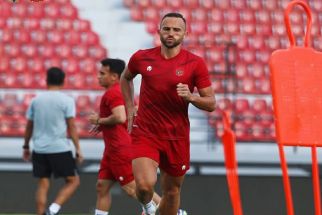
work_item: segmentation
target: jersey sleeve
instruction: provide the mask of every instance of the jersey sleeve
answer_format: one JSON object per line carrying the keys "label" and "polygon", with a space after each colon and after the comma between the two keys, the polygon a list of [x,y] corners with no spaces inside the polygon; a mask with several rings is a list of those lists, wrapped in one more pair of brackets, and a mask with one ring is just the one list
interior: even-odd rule
{"label": "jersey sleeve", "polygon": [[129,71],[134,75],[136,75],[140,73],[137,68],[138,61],[139,51],[138,51],[132,55],[129,61],[128,66]]}
{"label": "jersey sleeve", "polygon": [[107,98],[105,101],[105,105],[109,107],[110,111],[111,110],[114,108],[118,106],[125,105],[124,102],[122,95],[120,91],[115,91],[117,90],[113,91],[112,91],[108,93]]}
{"label": "jersey sleeve", "polygon": [[71,118],[76,116],[76,107],[75,102],[72,98],[68,98],[67,103],[66,101],[66,105],[65,118]]}
{"label": "jersey sleeve", "polygon": [[33,109],[34,103],[34,99],[33,99],[27,109],[26,113],[26,117],[28,120],[32,120],[33,122],[34,114],[34,109],[33,111],[34,107]]}
{"label": "jersey sleeve", "polygon": [[194,85],[199,89],[205,88],[211,86],[211,84],[208,69],[204,61],[200,58],[199,59],[198,64],[197,64],[194,77],[194,81],[195,81]]}

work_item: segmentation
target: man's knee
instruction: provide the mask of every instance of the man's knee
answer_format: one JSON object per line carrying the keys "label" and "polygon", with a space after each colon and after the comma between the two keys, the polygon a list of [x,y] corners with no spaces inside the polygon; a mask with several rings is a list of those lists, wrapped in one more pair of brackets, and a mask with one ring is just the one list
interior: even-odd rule
{"label": "man's knee", "polygon": [[171,187],[167,189],[163,190],[163,197],[164,197],[169,201],[175,200],[180,196],[181,188],[180,186],[174,186],[172,187]]}
{"label": "man's knee", "polygon": [[137,180],[136,182],[137,190],[140,194],[149,193],[153,192],[153,188],[155,184],[155,182],[151,180],[150,181],[148,180]]}
{"label": "man's knee", "polygon": [[65,180],[66,184],[68,184],[72,186],[77,188],[78,187],[80,186],[80,180],[79,176],[74,176],[72,177],[67,177]]}
{"label": "man's knee", "polygon": [[97,181],[96,186],[96,190],[98,194],[104,194],[108,192],[109,191],[108,186],[101,181]]}

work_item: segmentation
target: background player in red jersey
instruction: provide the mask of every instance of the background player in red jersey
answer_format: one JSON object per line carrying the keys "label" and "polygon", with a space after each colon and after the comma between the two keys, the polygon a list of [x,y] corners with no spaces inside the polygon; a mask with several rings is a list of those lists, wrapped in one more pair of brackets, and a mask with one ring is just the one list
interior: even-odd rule
{"label": "background player in red jersey", "polygon": [[[89,117],[90,123],[96,125],[92,131],[95,133],[101,131],[102,131],[105,145],[105,148],[98,175],[97,188],[97,199],[95,215],[107,215],[111,205],[110,189],[117,180],[125,192],[130,196],[136,199],[135,184],[132,172],[131,158],[131,138],[127,131],[126,122],[126,113],[123,99],[120,88],[119,81],[120,76],[125,66],[125,62],[119,59],[105,59],[101,61],[102,66],[98,75],[99,84],[107,89],[103,96],[100,105],[100,114],[92,113]],[[156,193],[153,198],[155,204],[159,204],[160,198]]]}
{"label": "background player in red jersey", "polygon": [[[157,168],[161,168],[161,176],[162,198],[160,206],[160,215],[173,215],[177,214],[180,202],[180,192],[185,173],[189,168],[190,150],[188,108],[189,102],[201,110],[211,111],[215,110],[215,100],[207,68],[203,60],[199,57],[182,48],[182,43],[186,33],[186,21],[180,13],[168,13],[162,18],[159,31],[161,46],[150,49],[137,51],[130,59],[127,69],[123,73],[121,79],[121,85],[126,104],[128,115],[128,128],[132,135],[134,160],[132,162],[134,176],[137,186],[136,193],[139,200],[147,209],[153,204],[152,198],[157,178]],[[142,80],[140,93],[139,108],[137,114],[133,100],[133,78],[138,74],[142,74]],[[192,94],[195,86],[198,90],[199,95]],[[156,214],[153,210],[148,214]]]}

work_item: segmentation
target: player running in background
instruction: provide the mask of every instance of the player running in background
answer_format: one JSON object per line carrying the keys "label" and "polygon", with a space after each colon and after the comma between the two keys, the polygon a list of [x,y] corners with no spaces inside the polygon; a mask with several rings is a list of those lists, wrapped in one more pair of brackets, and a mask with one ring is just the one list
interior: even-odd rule
{"label": "player running in background", "polygon": [[[132,198],[136,199],[135,186],[132,170],[132,157],[131,138],[127,131],[126,118],[126,113],[124,104],[124,100],[122,96],[119,81],[120,76],[125,66],[125,61],[118,59],[113,59],[109,58],[101,61],[102,66],[98,74],[98,80],[100,85],[106,89],[100,104],[100,114],[93,113],[88,117],[91,124],[96,125],[91,132],[96,133],[102,131],[105,147],[99,170],[96,188],[97,188],[97,198],[95,215],[108,215],[111,205],[111,198],[110,191],[115,182],[119,182],[123,190]],[[153,207],[160,203],[160,197],[154,192],[153,199],[154,202]]]}
{"label": "player running in background", "polygon": [[[25,141],[23,147],[23,159],[28,162],[32,157],[33,173],[34,177],[39,178],[38,183],[38,187],[36,193],[36,206],[38,215],[53,215],[57,214],[61,207],[74,193],[80,183],[80,179],[78,175],[75,161],[72,154],[72,148],[67,137],[67,130],[70,135],[75,148],[77,162],[82,162],[83,158],[74,119],[76,112],[75,103],[72,98],[60,92],[64,84],[65,73],[59,68],[54,67],[47,70],[47,84],[48,90],[35,97],[28,108],[27,113],[27,123],[25,133]],[[50,185],[50,178],[53,173],[55,178],[62,177],[65,179],[65,185],[59,191],[53,203],[52,203],[46,211],[47,196]],[[31,155],[29,144],[31,137],[33,141],[33,150]]]}
{"label": "player running in background", "polygon": [[[182,48],[182,43],[186,33],[186,21],[180,13],[168,13],[162,18],[159,31],[161,46],[145,50],[139,50],[131,57],[127,68],[123,73],[121,79],[121,86],[126,106],[128,118],[128,128],[132,135],[133,155],[133,171],[136,184],[136,191],[137,197],[149,214],[155,214],[154,210],[148,210],[153,203],[152,199],[157,178],[157,168],[161,169],[161,177],[162,199],[160,205],[160,215],[176,215],[180,204],[180,193],[185,174],[190,166],[190,149],[188,107],[190,103],[200,109],[212,112],[215,108],[215,99],[206,64],[201,58]],[[133,78],[138,74],[142,74],[142,80],[140,93],[139,108],[137,112],[133,100]],[[191,94],[196,86],[200,95]]]}

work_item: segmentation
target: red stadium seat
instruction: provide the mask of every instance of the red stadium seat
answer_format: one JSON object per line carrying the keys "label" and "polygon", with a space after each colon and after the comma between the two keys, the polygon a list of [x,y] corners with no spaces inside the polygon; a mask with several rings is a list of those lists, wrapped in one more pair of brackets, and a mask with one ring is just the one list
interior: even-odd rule
{"label": "red stadium seat", "polygon": [[56,22],[57,31],[58,30],[63,31],[67,31],[67,32],[71,30],[73,27],[73,21],[72,19],[62,18],[60,20],[59,18]]}
{"label": "red stadium seat", "polygon": [[21,72],[21,71],[16,74],[16,86],[19,88],[31,88],[33,87],[32,83],[33,85],[33,74],[31,73]]}
{"label": "red stadium seat", "polygon": [[250,106],[248,101],[247,99],[243,99],[239,98],[241,99],[236,99],[235,104],[234,102],[234,106],[235,110],[233,110],[237,113],[241,113],[249,109]]}
{"label": "red stadium seat", "polygon": [[64,35],[64,42],[71,45],[79,45],[81,40],[79,32],[78,32],[75,30],[71,30],[67,32]]}
{"label": "red stadium seat", "polygon": [[197,8],[191,11],[191,19],[197,21],[206,21],[208,19],[208,15],[206,10],[203,8]]}
{"label": "red stadium seat", "polygon": [[47,84],[46,86],[46,75],[45,71],[41,72],[33,73],[33,81],[32,88],[38,89],[42,89],[46,88]]}
{"label": "red stadium seat", "polygon": [[265,44],[267,48],[268,48],[273,51],[274,50],[281,48],[281,46],[280,41],[278,36],[272,35],[268,38],[266,38]]}
{"label": "red stadium seat", "polygon": [[61,59],[58,57],[53,57],[45,59],[44,58],[44,62],[45,68],[55,67],[59,67],[63,66],[61,64]]}
{"label": "red stadium seat", "polygon": [[268,109],[267,103],[265,99],[256,99],[252,102],[251,109],[257,113],[259,113],[267,111]]}
{"label": "red stadium seat", "polygon": [[259,123],[254,123],[256,124],[252,124],[250,130],[251,128],[251,134],[253,139],[262,140],[262,141],[266,139],[265,128],[265,126]]}
{"label": "red stadium seat", "polygon": [[66,76],[66,88],[71,89],[83,89],[84,85],[84,76],[82,74],[78,73],[71,73]]}
{"label": "red stadium seat", "polygon": [[89,55],[93,57],[94,58],[99,61],[100,60],[106,57],[107,55],[106,49],[101,46],[97,45],[93,46],[92,45],[89,49]]}
{"label": "red stadium seat", "polygon": [[229,1],[215,0],[216,7],[215,5],[216,9],[217,8],[226,10],[230,8],[231,6],[230,7],[230,3]]}
{"label": "red stadium seat", "polygon": [[213,8],[208,11],[208,19],[210,22],[211,23],[216,23],[220,24],[223,23],[224,17],[222,10],[221,10],[218,8]]}
{"label": "red stadium seat", "polygon": [[256,86],[253,79],[249,77],[246,77],[240,80],[239,78],[238,82],[238,86],[239,92],[248,93],[248,94],[252,94],[256,93]]}
{"label": "red stadium seat", "polygon": [[48,39],[46,39],[47,37],[46,32],[43,30],[37,29],[39,30],[33,30],[30,32],[31,40],[32,42],[40,44],[45,42]]}
{"label": "red stadium seat", "polygon": [[61,17],[71,19],[76,19],[78,15],[77,10],[73,5],[69,4],[67,4],[63,5],[60,9],[60,13]]}
{"label": "red stadium seat", "polygon": [[44,67],[44,63],[42,58],[30,58],[29,60],[28,58],[27,65],[28,71],[30,71],[32,73],[38,73],[43,72],[45,71]]}
{"label": "red stadium seat", "polygon": [[11,7],[11,13],[13,17],[18,17],[25,18],[27,14],[27,9],[25,5],[23,4],[13,4]]}
{"label": "red stadium seat", "polygon": [[233,124],[233,125],[236,137],[238,141],[250,141],[251,139],[251,135],[250,137],[249,131],[250,129],[248,125],[241,121],[238,121]]}
{"label": "red stadium seat", "polygon": [[271,93],[271,89],[269,79],[267,78],[261,78],[257,80],[256,83],[256,89],[258,90],[255,90],[259,93],[264,94],[269,94]]}
{"label": "red stadium seat", "polygon": [[66,58],[70,57],[70,56],[72,52],[71,47],[69,45],[65,44],[61,44],[55,47],[55,55],[58,56],[63,57],[61,58]]}
{"label": "red stadium seat", "polygon": [[217,106],[219,110],[224,111],[231,111],[233,107],[233,105],[230,99],[226,98],[221,98],[223,99],[219,99],[217,103]]}
{"label": "red stadium seat", "polygon": [[131,19],[135,21],[142,21],[143,19],[143,13],[141,9],[142,8],[136,7],[131,7],[130,12]]}
{"label": "red stadium seat", "polygon": [[38,46],[38,56],[41,56],[45,58],[50,58],[55,57],[55,48],[54,46],[50,44],[45,44],[47,45],[42,45]]}
{"label": "red stadium seat", "polygon": [[201,0],[199,3],[199,5],[203,8],[207,9],[208,10],[214,8],[215,4],[214,6],[214,1],[212,0]]}
{"label": "red stadium seat", "polygon": [[26,43],[24,46],[23,44],[21,48],[21,52],[24,56],[28,57],[33,58],[37,56],[37,48],[34,44],[30,43]]}
{"label": "red stadium seat", "polygon": [[263,8],[271,11],[275,10],[278,6],[277,1],[273,0],[271,1],[265,1],[261,2],[263,3],[262,7],[263,5]]}
{"label": "red stadium seat", "polygon": [[38,4],[28,4],[27,8],[28,16],[33,18],[40,19],[38,18],[43,18],[44,16],[44,7]]}
{"label": "red stadium seat", "polygon": [[0,60],[0,72],[7,72],[10,66],[9,62],[10,62],[9,58],[5,57],[1,57]]}
{"label": "red stadium seat", "polygon": [[229,0],[231,1],[231,5],[232,7],[240,10],[240,9],[243,10],[246,8],[247,8],[246,1],[244,0]]}
{"label": "red stadium seat", "polygon": [[23,26],[23,22],[21,18],[15,17],[11,17],[7,19],[7,21],[6,26],[10,29],[21,29]]}
{"label": "red stadium seat", "polygon": [[64,39],[63,34],[63,32],[56,30],[54,30],[47,33],[47,41],[51,43],[52,44],[57,44],[57,45],[62,43]]}
{"label": "red stadium seat", "polygon": [[82,44],[75,46],[74,46],[72,50],[73,56],[75,56],[80,59],[84,58],[88,56],[88,47],[84,45],[80,45]]}
{"label": "red stadium seat", "polygon": [[249,74],[250,74],[255,78],[266,78],[265,72],[264,70],[264,66],[262,64],[255,62],[257,63],[254,63],[248,67],[249,69]]}
{"label": "red stadium seat", "polygon": [[28,29],[28,32],[30,32],[30,30],[35,30],[40,28],[40,23],[38,19],[34,18],[25,18],[23,21],[23,25],[24,29]]}
{"label": "red stadium seat", "polygon": [[248,7],[255,11],[257,10],[261,10],[262,8],[261,2],[263,1],[260,0],[250,0],[252,1],[247,1]]}
{"label": "red stadium seat", "polygon": [[51,18],[44,18],[40,20],[40,28],[44,30],[52,30],[56,27],[55,20]]}
{"label": "red stadium seat", "polygon": [[[253,11],[248,9],[244,9],[242,7],[239,13],[240,18],[240,22],[244,23],[246,22],[255,23],[255,15]],[[239,1],[242,2],[244,1]]]}
{"label": "red stadium seat", "polygon": [[74,21],[73,25],[73,29],[77,31],[88,31],[92,30],[90,28],[90,22],[87,20],[78,19]]}
{"label": "red stadium seat", "polygon": [[199,7],[199,1],[197,0],[184,0],[183,3],[184,3],[184,7],[191,9],[193,9]]}
{"label": "red stadium seat", "polygon": [[249,75],[248,72],[248,68],[247,70],[248,66],[247,67],[245,63],[240,62],[236,65],[236,72],[237,78],[244,78],[248,76]]}
{"label": "red stadium seat", "polygon": [[70,58],[64,59],[62,61],[62,69],[67,73],[67,77],[70,74],[74,74],[79,72],[78,61],[78,60],[72,57],[68,57]]}
{"label": "red stadium seat", "polygon": [[59,13],[59,8],[58,4],[54,3],[49,3],[45,5],[47,6],[45,7],[44,8],[44,13],[45,17],[52,18],[58,18],[60,14]]}
{"label": "red stadium seat", "polygon": [[82,72],[89,74],[95,74],[96,76],[98,69],[96,65],[96,63],[93,59],[89,58],[86,58],[86,59],[79,61],[79,67]]}
{"label": "red stadium seat", "polygon": [[4,48],[5,53],[8,57],[13,58],[15,58],[19,56],[20,54],[20,48],[18,44],[14,43],[7,43]]}
{"label": "red stadium seat", "polygon": [[183,6],[183,0],[167,0],[167,5],[172,8],[175,9],[184,7]]}
{"label": "red stadium seat", "polygon": [[99,38],[97,34],[91,31],[85,31],[87,32],[82,32],[80,37],[81,41],[82,44],[89,45],[95,45],[99,43]]}
{"label": "red stadium seat", "polygon": [[27,63],[25,59],[25,58],[18,56],[20,57],[12,58],[10,61],[10,63],[12,71],[19,72],[25,72],[27,67]]}

